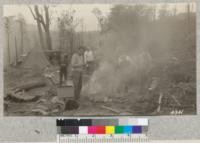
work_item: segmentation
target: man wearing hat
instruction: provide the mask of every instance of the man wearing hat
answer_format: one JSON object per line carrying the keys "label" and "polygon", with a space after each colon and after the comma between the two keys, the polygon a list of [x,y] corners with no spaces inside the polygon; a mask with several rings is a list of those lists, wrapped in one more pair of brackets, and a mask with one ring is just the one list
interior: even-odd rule
{"label": "man wearing hat", "polygon": [[72,67],[73,78],[74,92],[74,97],[77,101],[80,97],[80,96],[82,85],[82,77],[84,65],[84,46],[83,48],[82,46],[78,48],[77,52],[74,53],[72,57],[71,63]]}

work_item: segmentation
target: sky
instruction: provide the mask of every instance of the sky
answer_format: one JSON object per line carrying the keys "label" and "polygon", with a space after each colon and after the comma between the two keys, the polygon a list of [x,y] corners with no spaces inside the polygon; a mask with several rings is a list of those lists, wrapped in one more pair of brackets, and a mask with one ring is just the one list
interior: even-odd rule
{"label": "sky", "polygon": [[[99,30],[99,27],[98,22],[95,16],[92,12],[93,9],[95,8],[99,8],[102,12],[104,16],[105,16],[109,15],[110,11],[110,7],[111,8],[114,6],[110,4],[60,4],[58,5],[49,5],[50,7],[50,14],[52,18],[51,25],[51,29],[55,29],[57,28],[56,23],[57,16],[58,18],[64,10],[69,9],[67,10],[71,9],[76,11],[74,17],[78,19],[83,19],[84,26],[83,26],[85,31],[94,31]],[[3,10],[3,15],[6,16],[18,16],[19,14],[23,15],[23,16],[28,24],[31,24],[36,25],[36,22],[31,14],[30,10],[29,10],[27,5],[19,4],[15,5],[4,5]],[[175,3],[173,4],[168,4],[168,8],[172,10],[175,6],[177,10],[177,13],[184,12],[186,11],[186,3],[181,3],[177,4]],[[162,4],[156,4],[157,9],[161,8],[164,4],[160,3]],[[196,9],[196,6],[193,2],[193,11],[197,10]],[[76,28],[79,30],[82,30],[82,27],[80,26]],[[33,7],[33,5],[29,5],[32,7]]]}

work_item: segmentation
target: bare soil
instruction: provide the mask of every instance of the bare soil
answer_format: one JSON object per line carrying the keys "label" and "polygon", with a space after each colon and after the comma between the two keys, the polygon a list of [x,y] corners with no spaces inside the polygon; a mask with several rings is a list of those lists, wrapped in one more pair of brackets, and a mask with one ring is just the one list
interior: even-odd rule
{"label": "bare soil", "polygon": [[[184,106],[176,107],[175,105],[170,106],[163,104],[161,106],[161,110],[159,113],[155,112],[158,106],[158,100],[159,96],[155,93],[156,94],[149,94],[148,92],[140,93],[137,87],[133,88],[133,89],[127,93],[122,95],[115,95],[108,97],[108,101],[91,101],[88,96],[82,95],[79,101],[78,100],[79,105],[78,109],[74,110],[69,110],[59,111],[55,113],[48,114],[45,116],[105,116],[133,115],[169,115],[174,109],[178,109],[184,110],[183,114],[195,114],[195,105],[193,105],[194,100],[190,103],[194,106]],[[46,104],[42,103],[41,102],[42,106],[46,106],[50,109],[52,105],[48,101],[53,97],[46,94],[51,88],[51,91],[53,86],[56,91],[57,95],[60,99],[65,99],[66,102],[69,99],[73,99],[73,87],[60,87],[57,85],[52,85],[49,81],[47,86],[40,88],[36,88],[28,91],[29,94],[33,93],[37,93],[41,95],[40,99],[47,101]],[[9,100],[5,100],[4,108],[4,114],[7,116],[37,116],[31,112],[34,107],[38,106],[38,102],[16,102]],[[21,82],[38,78],[42,78],[40,74],[34,73],[34,74],[29,71],[24,71],[20,69],[10,69],[10,71],[5,72],[4,77],[5,82],[4,88],[5,86],[5,93],[9,89],[15,86]],[[84,80],[84,84],[88,81],[87,76]],[[167,99],[163,98],[164,102]]]}

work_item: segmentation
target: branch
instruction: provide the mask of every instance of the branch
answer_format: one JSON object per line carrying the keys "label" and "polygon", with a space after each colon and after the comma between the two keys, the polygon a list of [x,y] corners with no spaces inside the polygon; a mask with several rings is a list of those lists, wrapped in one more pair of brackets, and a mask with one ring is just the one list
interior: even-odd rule
{"label": "branch", "polygon": [[44,8],[45,12],[45,16],[46,26],[49,26],[49,20],[50,22],[49,15],[49,7],[45,5]]}
{"label": "branch", "polygon": [[33,11],[29,5],[28,7],[34,19],[37,20],[37,19]]}
{"label": "branch", "polygon": [[39,18],[39,22],[43,25],[43,27],[45,30],[46,32],[46,24],[45,24],[43,16],[40,14],[38,14]]}
{"label": "branch", "polygon": [[39,22],[42,23],[43,27],[45,27],[45,25],[44,20],[42,16],[39,12],[37,8],[35,6],[35,10],[36,14],[34,14],[34,13],[30,6],[28,6],[29,9],[34,19]]}

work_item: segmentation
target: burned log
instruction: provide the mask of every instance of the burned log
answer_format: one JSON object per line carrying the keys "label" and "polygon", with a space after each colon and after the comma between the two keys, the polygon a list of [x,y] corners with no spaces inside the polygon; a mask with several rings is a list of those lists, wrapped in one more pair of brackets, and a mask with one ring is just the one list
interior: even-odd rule
{"label": "burned log", "polygon": [[36,95],[29,94],[25,91],[28,91],[35,88],[42,87],[46,85],[46,82],[41,80],[36,80],[38,81],[33,81],[25,83],[22,84],[14,88],[9,90],[6,94],[5,99],[9,100],[13,100],[15,102],[28,102],[37,101],[39,99],[40,95],[36,94]]}
{"label": "burned log", "polygon": [[23,84],[16,87],[15,88],[15,92],[23,91],[27,91],[32,89],[40,87],[44,87],[46,84],[46,82],[41,80],[37,81],[29,82]]}
{"label": "burned log", "polygon": [[9,99],[14,101],[17,102],[28,102],[37,101],[39,98],[39,96],[35,95],[29,95],[28,93],[22,92],[14,92],[12,91],[7,94],[7,98],[9,98]]}

